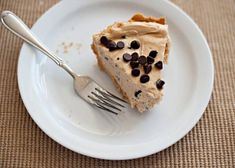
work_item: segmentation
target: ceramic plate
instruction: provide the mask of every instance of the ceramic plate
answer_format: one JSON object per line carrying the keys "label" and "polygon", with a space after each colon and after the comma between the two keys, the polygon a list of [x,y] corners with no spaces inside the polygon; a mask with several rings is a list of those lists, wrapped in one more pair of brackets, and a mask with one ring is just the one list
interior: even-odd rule
{"label": "ceramic plate", "polygon": [[166,16],[172,41],[172,47],[169,59],[169,64],[164,67],[165,95],[161,103],[147,113],[141,114],[133,110],[128,109],[122,114],[118,116],[99,111],[89,105],[76,95],[73,89],[73,85],[71,77],[45,56],[25,43],[21,49],[18,66],[18,82],[21,95],[28,112],[40,128],[49,136],[57,142],[74,151],[85,155],[97,158],[118,160],[138,158],[158,152],[168,147],[176,142],[188,133],[195,125],[202,115],[208,103],[212,91],[214,74],[212,57],[207,42],[201,31],[189,16],[169,1],[158,1],[154,0],[138,1],[107,1],[103,0],[77,1],[66,1],[61,1],[46,12],[33,26],[32,31],[54,52],[65,60],[77,73],[91,76],[99,83],[111,91],[118,95],[109,77],[97,67],[96,59],[90,47],[93,34],[100,31],[109,25],[116,21],[127,21],[135,12],[140,12],[150,16]]}

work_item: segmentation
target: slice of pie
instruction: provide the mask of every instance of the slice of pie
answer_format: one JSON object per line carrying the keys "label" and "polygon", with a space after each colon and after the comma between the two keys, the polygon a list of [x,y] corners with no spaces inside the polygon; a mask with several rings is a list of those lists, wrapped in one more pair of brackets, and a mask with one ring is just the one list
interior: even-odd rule
{"label": "slice of pie", "polygon": [[166,62],[167,64],[170,44],[170,40],[167,26],[164,18],[145,17],[141,14],[136,14],[127,22],[117,22],[98,33],[93,36],[92,49],[96,55],[99,67],[107,73],[112,78],[113,82],[123,95],[128,101],[132,108],[137,108],[138,111],[143,112],[151,109],[154,105],[160,101],[163,95],[163,87],[165,83],[162,78],[161,73]]}

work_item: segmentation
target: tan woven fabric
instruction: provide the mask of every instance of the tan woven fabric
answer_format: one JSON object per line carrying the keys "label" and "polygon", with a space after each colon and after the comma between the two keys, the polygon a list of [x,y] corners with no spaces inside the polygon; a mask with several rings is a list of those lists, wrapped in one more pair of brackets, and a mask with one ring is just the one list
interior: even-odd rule
{"label": "tan woven fabric", "polygon": [[[212,98],[204,115],[198,124],[189,134],[176,144],[161,152],[144,158],[126,161],[109,161],[90,158],[73,152],[63,147],[55,142],[43,133],[32,120],[28,114],[23,104],[18,91],[16,71],[18,55],[23,42],[0,26],[0,128],[0,167],[21,167],[25,168],[44,167],[72,167],[81,168],[86,167],[109,168],[117,167],[126,168],[135,167],[140,168],[147,167],[151,168],[164,167],[211,167],[216,168],[223,167],[230,168],[235,167],[235,65],[235,0],[174,0],[174,2],[185,10],[199,25],[206,36],[213,54],[216,72],[214,90]],[[4,9],[8,9],[13,11],[24,19],[28,25],[32,25],[44,11],[57,2],[57,0],[0,0],[0,12]]]}

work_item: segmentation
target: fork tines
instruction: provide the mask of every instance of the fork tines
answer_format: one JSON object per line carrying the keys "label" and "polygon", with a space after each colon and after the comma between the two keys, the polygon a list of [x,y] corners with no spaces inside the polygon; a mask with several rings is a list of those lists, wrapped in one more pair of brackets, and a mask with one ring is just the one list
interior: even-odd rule
{"label": "fork tines", "polygon": [[95,106],[101,109],[112,113],[117,115],[118,113],[119,112],[123,110],[121,109],[126,107],[122,104],[122,102],[126,103],[126,101],[120,98],[105,90],[101,88],[95,88],[95,91],[92,91],[90,96],[89,94],[88,97],[91,100]]}

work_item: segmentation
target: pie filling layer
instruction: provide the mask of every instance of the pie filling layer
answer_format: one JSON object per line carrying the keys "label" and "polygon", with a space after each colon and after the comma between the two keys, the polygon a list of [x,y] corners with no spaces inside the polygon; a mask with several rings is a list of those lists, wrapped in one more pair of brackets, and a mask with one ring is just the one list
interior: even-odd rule
{"label": "pie filling layer", "polygon": [[168,27],[165,23],[165,19],[161,18],[146,17],[141,14],[136,14],[127,22],[117,22],[107,28],[101,32],[93,35],[93,39],[92,48],[97,58],[99,67],[107,73],[112,79],[114,84],[128,101],[132,108],[137,108],[138,111],[143,112],[151,109],[154,105],[160,101],[163,95],[163,88],[165,83],[162,78],[161,73],[168,58],[170,44],[170,40],[168,31]]}

